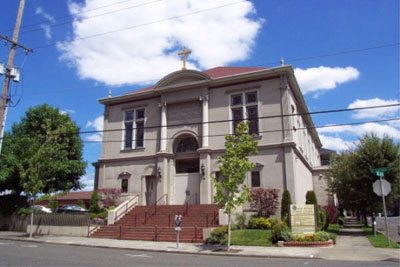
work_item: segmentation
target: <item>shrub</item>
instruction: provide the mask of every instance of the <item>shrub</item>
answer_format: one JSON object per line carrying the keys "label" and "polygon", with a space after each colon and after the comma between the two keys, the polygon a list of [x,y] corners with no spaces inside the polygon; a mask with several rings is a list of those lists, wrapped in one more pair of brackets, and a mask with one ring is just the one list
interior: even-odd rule
{"label": "shrub", "polygon": [[277,243],[278,241],[283,240],[282,235],[282,231],[290,232],[288,227],[285,223],[281,222],[280,222],[272,229],[272,233],[271,240],[273,243]]}
{"label": "shrub", "polygon": [[242,213],[240,214],[236,214],[236,218],[237,224],[240,229],[244,229],[246,225],[246,215]]}
{"label": "shrub", "polygon": [[222,226],[224,227],[219,227],[213,230],[209,238],[207,238],[206,243],[209,244],[222,244],[222,245],[226,244],[227,240],[228,227],[226,226]]}
{"label": "shrub", "polygon": [[252,215],[249,219],[248,224],[248,228],[251,229],[257,229],[257,225],[256,222],[258,218],[253,216]]}
{"label": "shrub", "polygon": [[290,230],[283,229],[281,232],[281,239],[284,241],[291,241],[293,239],[293,235],[292,232],[288,231]]}
{"label": "shrub", "polygon": [[288,216],[289,212],[289,206],[292,204],[290,192],[287,190],[285,190],[282,195],[281,208],[281,220],[284,221],[288,224],[289,224],[289,220]]}
{"label": "shrub", "polygon": [[99,197],[97,191],[93,191],[93,193],[90,200],[89,212],[92,213],[96,214],[100,212],[101,210],[99,206]]}
{"label": "shrub", "polygon": [[324,211],[317,209],[318,219],[317,217],[318,223],[318,231],[321,231],[324,227],[326,223],[327,218],[326,217],[326,213]]}
{"label": "shrub", "polygon": [[250,204],[251,207],[256,209],[259,217],[269,217],[273,215],[275,215],[277,208],[278,210],[279,200],[278,201],[279,193],[279,189],[258,188],[251,190],[251,195],[252,201]]}
{"label": "shrub", "polygon": [[85,206],[84,205],[84,204],[83,200],[77,200],[77,205],[81,207]]}
{"label": "shrub", "polygon": [[323,226],[322,230],[326,231],[328,228],[330,223],[330,219],[329,214],[327,210],[322,210],[325,214],[325,222]]}
{"label": "shrub", "polygon": [[306,204],[312,204],[317,206],[318,209],[318,201],[316,195],[314,191],[307,191],[306,196]]}
{"label": "shrub", "polygon": [[322,231],[312,234],[297,235],[293,237],[293,240],[299,242],[323,242],[327,241],[332,238],[328,235],[330,234]]}
{"label": "shrub", "polygon": [[261,217],[256,219],[256,229],[271,229],[271,224],[267,218],[263,218]]}
{"label": "shrub", "polygon": [[341,226],[345,225],[344,224],[344,217],[340,216],[338,218],[338,224]]}
{"label": "shrub", "polygon": [[271,229],[274,229],[272,228],[276,226],[274,225],[276,225],[280,222],[278,218],[269,218],[269,221],[271,225]]}
{"label": "shrub", "polygon": [[111,206],[118,206],[119,202],[120,204],[121,189],[115,188],[105,188],[99,190],[99,197],[101,204],[102,202],[103,207],[108,208]]}

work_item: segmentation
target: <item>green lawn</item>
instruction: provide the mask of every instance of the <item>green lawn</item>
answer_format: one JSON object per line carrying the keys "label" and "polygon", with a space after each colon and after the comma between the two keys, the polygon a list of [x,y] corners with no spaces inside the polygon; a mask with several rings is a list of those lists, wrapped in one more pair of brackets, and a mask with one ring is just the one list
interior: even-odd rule
{"label": "green lawn", "polygon": [[272,242],[271,241],[271,230],[265,230],[247,229],[243,229],[245,230],[240,230],[232,231],[231,236],[231,244],[234,245],[260,246],[273,246]]}
{"label": "green lawn", "polygon": [[[384,248],[388,248],[389,247],[388,244],[386,237],[384,235],[377,232],[376,234],[376,238],[374,235],[373,230],[371,227],[363,227],[363,229],[369,240],[374,247]],[[400,248],[395,242],[391,241],[390,246],[390,248]]]}

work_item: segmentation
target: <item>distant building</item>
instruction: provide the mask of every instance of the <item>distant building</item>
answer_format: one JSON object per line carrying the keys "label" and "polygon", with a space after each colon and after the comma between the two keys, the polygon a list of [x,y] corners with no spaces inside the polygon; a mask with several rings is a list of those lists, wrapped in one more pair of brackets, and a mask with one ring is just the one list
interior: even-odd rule
{"label": "distant building", "polygon": [[[57,195],[54,199],[58,202],[58,206],[71,205],[77,205],[78,201],[82,200],[84,205],[83,208],[88,209],[90,205],[90,200],[93,193],[92,191],[79,191],[75,192],[70,192],[63,195]],[[48,207],[48,200],[43,200],[36,204],[44,205],[44,206]]]}
{"label": "distant building", "polygon": [[316,190],[321,204],[329,203],[321,190],[325,186],[321,176],[326,172],[326,168],[321,166],[321,161],[325,162],[321,155],[321,143],[291,66],[282,66],[273,68],[219,67],[200,72],[193,70],[183,70],[172,73],[164,77],[153,86],[119,96],[104,98],[98,101],[104,105],[104,128],[102,154],[95,166],[95,189],[110,188],[120,188],[124,199],[138,194],[140,205],[188,204],[206,204],[213,203],[214,188],[210,176],[213,175],[220,180],[218,158],[224,151],[225,135],[234,133],[235,125],[243,119],[250,121],[250,133],[256,136],[259,154],[249,158],[256,166],[247,176],[246,185],[251,188],[263,187],[279,189],[281,195],[286,188],[290,191],[293,203],[304,204],[307,190]]}

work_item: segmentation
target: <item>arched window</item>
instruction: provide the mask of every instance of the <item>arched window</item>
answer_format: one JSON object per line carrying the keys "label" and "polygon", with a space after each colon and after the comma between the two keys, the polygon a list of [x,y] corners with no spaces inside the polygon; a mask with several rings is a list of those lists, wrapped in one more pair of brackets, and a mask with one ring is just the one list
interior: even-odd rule
{"label": "arched window", "polygon": [[195,152],[198,148],[198,144],[196,139],[193,137],[189,137],[178,141],[178,143],[176,147],[175,153],[176,153]]}

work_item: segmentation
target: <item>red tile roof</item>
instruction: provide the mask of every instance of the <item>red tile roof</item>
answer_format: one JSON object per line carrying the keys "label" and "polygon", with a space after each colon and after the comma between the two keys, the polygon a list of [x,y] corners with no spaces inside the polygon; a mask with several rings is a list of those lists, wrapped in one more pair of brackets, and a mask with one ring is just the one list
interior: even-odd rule
{"label": "red tile roof", "polygon": [[91,191],[80,191],[76,192],[70,192],[64,195],[60,195],[56,197],[56,200],[89,200],[91,197],[93,192]]}
{"label": "red tile roof", "polygon": [[[225,77],[232,76],[240,74],[258,71],[267,69],[268,68],[256,67],[218,67],[210,69],[209,69],[202,72],[210,76],[211,79],[215,79]],[[150,86],[150,87],[143,88],[126,94],[127,95],[128,95],[152,91],[154,86]]]}
{"label": "red tile roof", "polygon": [[265,70],[267,68],[253,67],[218,67],[211,69],[202,72],[207,74],[213,79],[229,76],[231,76],[245,73],[257,71],[261,70]]}

